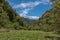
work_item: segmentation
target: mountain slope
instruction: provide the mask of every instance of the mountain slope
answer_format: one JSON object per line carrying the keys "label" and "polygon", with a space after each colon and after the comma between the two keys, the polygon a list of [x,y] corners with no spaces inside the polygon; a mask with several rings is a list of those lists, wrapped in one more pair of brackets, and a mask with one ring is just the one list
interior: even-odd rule
{"label": "mountain slope", "polygon": [[23,18],[23,20],[27,23],[25,24],[32,25],[36,22],[36,20],[25,18],[21,17]]}
{"label": "mountain slope", "polygon": [[42,16],[43,17],[39,19],[36,24],[40,27],[41,30],[48,31],[60,31],[60,0],[59,0],[53,4],[53,9],[50,9],[52,10],[47,12]]}
{"label": "mountain slope", "polygon": [[15,12],[6,0],[0,0],[0,29],[1,27],[8,28],[17,28],[25,25],[24,24],[23,22],[24,22],[22,18]]}

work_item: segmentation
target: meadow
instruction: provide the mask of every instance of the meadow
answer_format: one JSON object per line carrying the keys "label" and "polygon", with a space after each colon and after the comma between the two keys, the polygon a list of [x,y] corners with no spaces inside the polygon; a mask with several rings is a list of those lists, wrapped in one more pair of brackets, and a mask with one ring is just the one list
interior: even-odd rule
{"label": "meadow", "polygon": [[50,36],[57,35],[52,32],[48,32],[38,31],[29,31],[25,30],[27,31],[21,30],[12,30],[9,32],[0,32],[0,40],[51,40],[53,39],[48,39],[44,37],[47,35],[52,35]]}

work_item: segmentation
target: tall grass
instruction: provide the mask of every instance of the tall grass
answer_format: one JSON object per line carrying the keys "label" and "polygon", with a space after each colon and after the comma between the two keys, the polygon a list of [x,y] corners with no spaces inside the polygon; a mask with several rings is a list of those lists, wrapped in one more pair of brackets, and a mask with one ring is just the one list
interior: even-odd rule
{"label": "tall grass", "polygon": [[38,31],[30,31],[18,30],[19,31],[15,30],[11,30],[10,32],[0,32],[0,40],[48,40],[44,37],[47,35],[56,35],[52,32],[50,32],[46,33],[48,32]]}

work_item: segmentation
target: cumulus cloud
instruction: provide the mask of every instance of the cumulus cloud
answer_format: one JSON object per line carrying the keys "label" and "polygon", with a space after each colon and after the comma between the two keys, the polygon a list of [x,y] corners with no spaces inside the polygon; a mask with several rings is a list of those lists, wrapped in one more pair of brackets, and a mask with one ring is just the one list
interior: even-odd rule
{"label": "cumulus cloud", "polygon": [[[21,17],[32,19],[38,19],[40,17],[34,16],[27,16],[27,15],[29,12],[31,10],[35,7],[40,4],[45,4],[43,5],[50,4],[51,4],[50,0],[42,0],[38,1],[32,2],[21,3],[13,6],[13,8],[17,9],[18,8],[23,9],[21,13],[20,14]],[[20,9],[20,11],[21,11],[21,10]]]}
{"label": "cumulus cloud", "polygon": [[19,16],[24,17],[26,16],[26,13],[27,15],[30,9],[28,8],[29,9],[25,9],[22,11],[23,12],[19,14],[21,15]]}
{"label": "cumulus cloud", "polygon": [[28,16],[29,19],[35,19],[36,20],[40,18],[36,16],[35,16]]}
{"label": "cumulus cloud", "polygon": [[[29,19],[37,19],[38,17],[35,17],[35,16],[27,16],[27,15],[31,9],[32,9],[41,3],[40,2],[36,1],[35,2],[21,3],[13,8],[20,8],[23,9],[22,12],[20,12],[20,16],[25,18],[29,18]],[[20,11],[21,11],[21,10]]]}
{"label": "cumulus cloud", "polygon": [[23,13],[20,13],[20,16],[26,18],[33,19],[37,20],[35,19],[39,19],[39,17],[35,16],[27,16],[26,13],[27,15],[30,9],[26,9],[21,12]]}
{"label": "cumulus cloud", "polygon": [[13,8],[26,8],[31,7],[29,8],[34,7],[37,5],[38,5],[42,3],[43,4],[47,4],[51,3],[50,0],[41,0],[39,1],[31,2],[21,3],[13,6]]}
{"label": "cumulus cloud", "polygon": [[33,2],[21,3],[17,5],[14,5],[14,8],[30,8],[34,7],[39,4],[41,3],[38,1],[34,1],[36,2]]}
{"label": "cumulus cloud", "polygon": [[25,16],[27,15],[23,16],[25,18],[32,19],[36,20],[40,18],[37,16]]}

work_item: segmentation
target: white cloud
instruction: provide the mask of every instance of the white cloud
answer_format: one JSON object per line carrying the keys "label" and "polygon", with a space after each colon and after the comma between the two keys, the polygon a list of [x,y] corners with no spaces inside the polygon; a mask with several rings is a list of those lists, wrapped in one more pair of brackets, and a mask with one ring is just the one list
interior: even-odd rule
{"label": "white cloud", "polygon": [[35,16],[28,16],[29,19],[35,19],[36,20],[40,18],[36,16]]}
{"label": "white cloud", "polygon": [[25,17],[26,15],[26,13],[27,15],[30,9],[25,9],[21,12],[23,13],[20,13],[21,18],[22,17]]}
{"label": "white cloud", "polygon": [[40,18],[36,16],[27,16],[26,13],[27,15],[30,9],[26,9],[21,12],[23,13],[20,13],[20,16],[25,18],[34,19],[36,20]]}
{"label": "white cloud", "polygon": [[41,1],[43,4],[47,4],[50,3],[50,0],[41,0]]}
{"label": "white cloud", "polygon": [[24,15],[26,16],[22,16],[22,17],[30,19],[33,19],[36,20],[40,18],[37,16],[30,16]]}
{"label": "white cloud", "polygon": [[[31,10],[38,5],[42,3],[43,4],[45,5],[50,3],[51,4],[50,0],[41,0],[39,1],[32,2],[22,3],[18,4],[13,6],[13,8],[17,9],[18,8],[23,9],[23,10],[20,14],[21,17],[32,19],[38,19],[40,17],[34,16],[27,16],[27,15],[29,12]],[[20,11],[21,11],[21,10],[20,9]]]}
{"label": "white cloud", "polygon": [[40,4],[40,2],[38,1],[34,1],[36,2],[33,2],[21,3],[17,5],[14,5],[13,9],[14,8],[28,8],[29,7],[30,8],[35,7],[35,6]]}
{"label": "white cloud", "polygon": [[32,19],[37,19],[39,17],[31,16],[27,16],[27,15],[31,9],[32,9],[41,3],[37,1],[33,2],[25,3],[21,3],[21,4],[16,6],[15,8],[22,8],[23,10],[20,14],[21,17]]}
{"label": "white cloud", "polygon": [[13,6],[13,8],[23,8],[34,7],[37,5],[42,4],[40,3],[44,4],[48,4],[51,3],[50,0],[39,0],[41,1],[29,2],[21,3]]}

